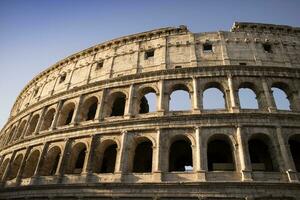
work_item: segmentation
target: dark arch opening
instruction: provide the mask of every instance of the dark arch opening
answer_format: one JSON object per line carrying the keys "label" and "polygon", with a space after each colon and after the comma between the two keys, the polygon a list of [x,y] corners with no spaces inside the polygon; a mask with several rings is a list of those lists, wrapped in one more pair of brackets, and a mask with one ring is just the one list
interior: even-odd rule
{"label": "dark arch opening", "polygon": [[41,175],[44,176],[48,176],[55,175],[56,172],[58,167],[59,160],[61,155],[61,151],[59,147],[52,147],[48,152],[43,163],[43,165],[41,171]]}
{"label": "dark arch opening", "polygon": [[23,121],[22,121],[20,126],[17,131],[17,133],[15,139],[16,140],[18,140],[21,136],[23,132],[27,121],[25,120]]}
{"label": "dark arch opening", "polygon": [[55,113],[55,109],[52,109],[48,110],[44,118],[44,119],[43,123],[41,127],[41,131],[47,130],[51,127],[54,117]]}
{"label": "dark arch opening", "polygon": [[35,130],[39,119],[39,115],[37,114],[35,115],[34,115],[30,121],[29,127],[27,131],[26,136],[28,136],[34,133]]}
{"label": "dark arch opening", "polygon": [[65,105],[62,110],[60,116],[58,124],[60,126],[68,125],[72,122],[73,114],[74,114],[75,104],[73,103],[68,103],[70,104]]}
{"label": "dark arch opening", "polygon": [[69,162],[69,165],[67,170],[66,173],[73,174],[78,174],[82,173],[83,168],[85,160],[86,154],[86,148],[85,144],[81,143],[78,143],[73,147]]}
{"label": "dark arch opening", "polygon": [[297,135],[297,136],[290,138],[289,141],[290,149],[294,163],[295,167],[298,173],[299,171],[300,173],[300,135]]}
{"label": "dark arch opening", "polygon": [[90,105],[89,110],[88,108],[87,119],[86,118],[87,122],[89,120],[93,120],[95,117],[96,112],[97,108],[98,102],[94,102],[94,103]]}
{"label": "dark arch opening", "polygon": [[211,171],[234,171],[235,169],[233,154],[231,146],[226,139],[213,139],[215,140],[211,140],[208,144],[207,150],[208,170]]}
{"label": "dark arch opening", "polygon": [[23,157],[22,153],[21,155],[20,153],[14,160],[11,166],[10,171],[8,176],[8,180],[12,180],[12,179],[16,178],[17,175],[22,163]]}
{"label": "dark arch opening", "polygon": [[35,150],[35,151],[31,153],[29,157],[26,161],[26,163],[24,169],[23,178],[28,178],[33,176],[36,168],[37,166],[38,161],[40,154],[41,153],[37,150]]}
{"label": "dark arch opening", "polygon": [[0,180],[2,180],[6,167],[7,168],[9,161],[8,157],[7,160],[6,158],[2,164],[1,163],[0,174]]}
{"label": "dark arch opening", "polygon": [[110,116],[123,116],[124,114],[126,101],[126,97],[123,93],[119,93],[119,94],[115,99],[113,103],[111,112]]}
{"label": "dark arch opening", "polygon": [[169,157],[169,170],[170,172],[175,171],[191,171],[189,170],[193,167],[192,152],[191,144],[189,140],[180,139],[172,143],[170,148]]}
{"label": "dark arch opening", "polygon": [[96,113],[98,105],[98,100],[95,96],[91,96],[93,97],[88,98],[84,103],[80,110],[81,110],[80,115],[81,116],[80,119],[81,121],[85,121],[94,120],[95,118]]}
{"label": "dark arch opening", "polygon": [[133,172],[143,173],[144,172],[151,172],[152,170],[152,142],[150,141],[146,141],[139,143],[136,148],[134,154],[133,168]]}
{"label": "dark arch opening", "polygon": [[263,140],[255,138],[248,140],[248,142],[250,158],[252,169],[254,171],[277,171],[277,170],[273,163],[272,158],[270,152],[271,154],[270,148],[269,150],[269,145],[264,142]]}
{"label": "dark arch opening", "polygon": [[116,144],[112,144],[106,148],[103,155],[101,168],[100,173],[114,173],[115,169],[116,156],[117,152],[117,146]]}
{"label": "dark arch opening", "polygon": [[150,87],[147,87],[142,89],[139,96],[141,97],[139,101],[138,113],[142,114],[156,111],[156,93],[154,89]]}

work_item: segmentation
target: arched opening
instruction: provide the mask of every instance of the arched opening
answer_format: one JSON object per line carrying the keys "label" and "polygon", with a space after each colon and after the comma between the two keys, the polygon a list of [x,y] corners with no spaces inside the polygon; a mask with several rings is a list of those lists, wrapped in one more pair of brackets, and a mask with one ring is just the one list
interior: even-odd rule
{"label": "arched opening", "polygon": [[66,173],[71,174],[81,174],[81,173],[83,169],[84,164],[86,155],[86,145],[82,143],[79,143],[75,145],[72,150],[69,162],[69,165],[67,170]]}
{"label": "arched opening", "polygon": [[17,132],[15,139],[16,140],[18,140],[21,136],[24,130],[25,126],[27,122],[26,120],[25,120],[21,122],[21,124],[18,129]]}
{"label": "arched opening", "polygon": [[149,140],[147,140],[140,143],[136,146],[134,154],[133,167],[133,172],[142,173],[147,172],[151,172],[152,170],[152,142]]}
{"label": "arched opening", "polygon": [[215,139],[211,139],[208,143],[207,150],[207,156],[208,170],[211,171],[233,171],[235,170],[235,166],[233,152],[231,142],[228,141],[230,140],[225,137],[227,136],[219,135],[214,138]]}
{"label": "arched opening", "polygon": [[290,99],[289,101],[288,96],[286,92],[282,89],[276,86],[274,86],[271,88],[272,92],[276,107],[279,110],[291,110]]}
{"label": "arched opening", "polygon": [[75,104],[73,103],[69,103],[62,108],[58,122],[58,126],[60,126],[69,125],[72,121],[73,116],[75,107]]}
{"label": "arched opening", "polygon": [[24,168],[24,172],[22,177],[24,178],[28,178],[33,176],[36,168],[37,166],[38,161],[40,154],[41,153],[37,150],[35,150],[35,151],[31,153],[29,157],[26,161],[26,163]]}
{"label": "arched opening", "polygon": [[249,150],[250,158],[252,169],[254,171],[277,171],[278,169],[276,164],[275,163],[275,158],[271,156],[271,152],[275,153],[271,150],[271,142],[267,136],[263,135],[257,135],[253,137],[248,141],[248,146]]}
{"label": "arched opening", "polygon": [[49,110],[48,110],[46,114],[45,115],[41,128],[41,131],[48,130],[49,130],[52,124],[54,117],[55,113],[55,109],[53,108]]}
{"label": "arched opening", "polygon": [[292,137],[289,140],[290,151],[294,162],[295,167],[298,173],[299,171],[300,173],[300,135],[296,135]]}
{"label": "arched opening", "polygon": [[48,151],[48,152],[43,162],[43,165],[40,172],[40,175],[45,176],[51,176],[55,175],[56,172],[58,167],[59,161],[61,155],[61,151],[59,147],[57,146],[53,147]]}
{"label": "arched opening", "polygon": [[120,92],[117,93],[113,95],[115,97],[112,104],[110,116],[122,116],[124,115],[126,100],[126,95]]}
{"label": "arched opening", "polygon": [[187,86],[179,84],[174,86],[171,93],[170,92],[169,103],[169,110],[172,111],[178,111],[191,110],[191,100],[189,90],[187,87]]}
{"label": "arched opening", "polygon": [[2,180],[4,174],[9,162],[9,161],[8,157],[7,160],[6,158],[2,164],[1,163],[0,172],[0,180]]}
{"label": "arched opening", "polygon": [[256,94],[252,88],[253,88],[253,85],[250,83],[243,83],[240,87],[238,91],[239,99],[240,103],[240,107],[243,109],[258,109],[259,107]]}
{"label": "arched opening", "polygon": [[34,115],[30,121],[30,123],[26,133],[26,136],[29,136],[33,134],[35,130],[39,119],[39,115],[37,114],[35,115]]}
{"label": "arched opening", "polygon": [[8,180],[12,180],[12,179],[16,178],[17,175],[22,163],[23,157],[22,153],[21,155],[20,153],[14,160],[11,165],[10,170],[8,176]]}
{"label": "arched opening", "polygon": [[191,143],[189,139],[185,138],[176,140],[171,144],[169,152],[169,170],[170,172],[175,171],[192,171],[193,166],[192,153]]}
{"label": "arched opening", "polygon": [[91,97],[86,100],[81,108],[81,114],[80,112],[81,120],[81,121],[85,121],[94,120],[95,118],[96,113],[98,105],[98,99],[95,97]]}
{"label": "arched opening", "polygon": [[215,109],[226,109],[226,105],[225,101],[224,94],[221,89],[221,86],[217,83],[212,83],[208,85],[207,86],[203,93],[203,109],[208,109],[206,110]]}
{"label": "arched opening", "polygon": [[156,100],[157,98],[155,90],[153,88],[147,87],[148,88],[144,88],[141,92],[141,97],[139,101],[139,106],[138,113],[142,114],[151,112],[155,112],[156,110]]}
{"label": "arched opening", "polygon": [[117,144],[113,141],[107,141],[103,144],[104,146],[104,148],[100,149],[96,158],[95,168],[95,172],[98,173],[114,173],[115,169],[116,158],[117,154]]}
{"label": "arched opening", "polygon": [[12,142],[13,137],[16,127],[15,125],[9,133],[9,136],[7,142],[8,145],[11,141]]}

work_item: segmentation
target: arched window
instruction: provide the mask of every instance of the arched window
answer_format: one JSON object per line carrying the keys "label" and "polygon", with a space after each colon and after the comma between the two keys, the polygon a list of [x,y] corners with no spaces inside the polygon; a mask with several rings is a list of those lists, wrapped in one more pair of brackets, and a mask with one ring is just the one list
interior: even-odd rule
{"label": "arched window", "polygon": [[211,171],[234,171],[235,169],[234,159],[232,147],[231,143],[228,138],[225,137],[227,136],[219,135],[221,136],[216,136],[215,138],[210,140],[208,143],[207,152],[207,156],[208,170]]}
{"label": "arched window", "polygon": [[290,106],[290,102],[286,93],[283,89],[274,86],[274,87],[271,88],[273,95],[274,100],[276,105],[276,108],[279,110],[291,110]]}
{"label": "arched window", "polygon": [[134,154],[133,167],[133,172],[143,173],[146,172],[151,172],[152,170],[152,142],[149,140],[147,140],[140,143],[136,146]]}
{"label": "arched window", "polygon": [[8,165],[9,161],[8,157],[7,160],[6,158],[2,164],[1,163],[0,172],[0,180],[2,180],[4,173]]}
{"label": "arched window", "polygon": [[141,92],[139,103],[138,113],[142,114],[151,112],[155,112],[156,110],[156,101],[157,97],[154,89],[153,88],[147,87],[148,88],[144,88]]}
{"label": "arched window", "polygon": [[71,174],[80,174],[82,171],[84,164],[86,153],[86,148],[85,144],[81,143],[78,143],[73,147],[69,161],[69,163],[68,167],[66,171],[66,173]]}
{"label": "arched window", "polygon": [[271,150],[272,144],[271,146],[271,142],[267,136],[259,134],[253,137],[248,141],[248,145],[252,170],[255,171],[277,171],[278,169],[275,160],[275,156],[271,157],[271,152],[275,152]]}
{"label": "arched window", "polygon": [[8,175],[8,180],[12,180],[12,179],[16,178],[17,175],[22,163],[23,157],[22,153],[21,155],[20,153],[14,160],[12,164],[11,163],[11,167]]}
{"label": "arched window", "polygon": [[290,149],[294,163],[295,167],[298,173],[299,171],[300,173],[300,135],[296,135],[294,136],[289,139],[289,143]]}
{"label": "arched window", "polygon": [[[113,141],[107,141],[100,145],[100,149],[98,148],[96,159],[94,171],[97,173],[114,173],[115,169],[116,160],[117,154],[117,144]],[[101,147],[102,144],[104,147],[105,148]]]}
{"label": "arched window", "polygon": [[110,116],[122,116],[124,115],[126,100],[126,95],[120,92],[117,93],[111,96],[115,97],[113,98],[113,102],[112,104]]}
{"label": "arched window", "polygon": [[31,153],[29,157],[26,161],[26,163],[24,169],[23,178],[28,178],[33,176],[39,159],[40,153],[38,150],[35,150],[35,151]]}
{"label": "arched window", "polygon": [[21,136],[24,130],[25,126],[27,122],[25,119],[24,121],[22,121],[18,129],[17,128],[17,133],[15,139],[16,140],[18,140]]}
{"label": "arched window", "polygon": [[12,141],[13,137],[16,127],[15,125],[9,133],[8,140],[7,139],[7,144],[8,144]]}
{"label": "arched window", "polygon": [[75,104],[73,103],[69,103],[66,105],[62,107],[64,108],[62,108],[58,122],[58,126],[62,126],[70,124],[72,121],[73,116],[75,107]]}
{"label": "arched window", "polygon": [[174,86],[170,95],[169,102],[169,110],[172,111],[178,111],[187,110],[191,110],[191,100],[190,96],[189,89],[184,85],[179,84]]}
{"label": "arched window", "polygon": [[48,151],[46,156],[43,162],[43,165],[41,169],[40,175],[45,176],[50,176],[55,175],[56,172],[58,167],[59,161],[61,155],[61,151],[59,147],[55,146],[56,147],[53,147]]}
{"label": "arched window", "polygon": [[37,114],[35,115],[34,115],[30,121],[30,123],[28,129],[26,133],[26,136],[29,136],[33,134],[35,130],[39,119],[39,115]]}
{"label": "arched window", "polygon": [[240,103],[240,107],[243,109],[258,109],[259,107],[256,94],[255,93],[253,89],[252,90],[253,86],[251,83],[243,83],[240,87],[238,91],[239,99]]}
{"label": "arched window", "polygon": [[175,171],[191,171],[193,167],[192,152],[191,143],[189,139],[185,138],[176,140],[171,144],[169,152],[169,170],[170,172]]}
{"label": "arched window", "polygon": [[82,107],[81,108],[80,117],[81,115],[81,121],[85,121],[94,120],[95,118],[97,108],[98,104],[98,99],[95,97],[91,97],[89,98],[84,102]]}
{"label": "arched window", "polygon": [[220,88],[221,88],[218,83],[210,83],[206,88],[203,93],[203,109],[225,109],[226,107],[225,101],[224,94]]}
{"label": "arched window", "polygon": [[55,109],[53,108],[49,110],[48,110],[44,117],[44,119],[41,127],[41,131],[48,130],[49,130],[50,126],[51,127],[54,117],[55,113]]}

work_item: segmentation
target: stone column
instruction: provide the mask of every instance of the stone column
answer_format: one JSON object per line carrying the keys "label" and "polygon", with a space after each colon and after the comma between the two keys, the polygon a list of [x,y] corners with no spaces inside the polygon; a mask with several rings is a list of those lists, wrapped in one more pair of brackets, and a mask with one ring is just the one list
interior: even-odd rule
{"label": "stone column", "polygon": [[193,77],[193,112],[200,113],[201,111],[200,112],[199,100],[199,96],[198,83],[198,79],[195,77]]}
{"label": "stone column", "polygon": [[141,41],[137,41],[139,42],[136,42],[137,46],[137,48],[136,52],[130,52],[133,54],[137,54],[135,55],[136,57],[136,63],[133,67],[133,70],[135,70],[135,73],[139,73],[141,72],[140,65],[140,51]]}
{"label": "stone column", "polygon": [[235,91],[232,81],[232,76],[230,75],[227,77],[228,79],[229,94],[230,98],[230,106],[231,106],[230,108],[231,112],[239,112],[239,108],[236,103],[236,99],[234,98],[236,98]]}
{"label": "stone column", "polygon": [[276,112],[276,108],[274,100],[272,96],[271,95],[270,89],[268,85],[266,80],[264,79],[262,79],[262,84],[264,92],[266,99],[266,101],[269,113],[270,112]]}
{"label": "stone column", "polygon": [[196,47],[195,46],[195,37],[194,33],[189,33],[190,43],[189,42],[190,50],[190,61],[191,67],[196,67],[197,65]]}
{"label": "stone column", "polygon": [[157,106],[157,111],[163,115],[165,111],[165,102],[164,104],[165,99],[164,84],[164,80],[160,80],[159,83],[159,95],[157,104],[158,108]]}
{"label": "stone column", "polygon": [[282,132],[282,128],[279,126],[277,126],[276,129],[276,133],[279,144],[279,146],[282,158],[283,158],[284,166],[286,172],[288,176],[290,182],[296,182],[300,181],[298,179],[296,170],[294,165],[293,164],[293,158],[290,157],[289,146],[286,142],[284,138],[284,136]]}
{"label": "stone column", "polygon": [[284,47],[282,40],[280,38],[280,40],[279,44],[280,42],[281,54],[280,54],[282,57],[283,62],[284,60],[285,67],[292,67],[292,65],[288,55],[287,56],[287,52]]}
{"label": "stone column", "polygon": [[94,61],[96,56],[96,54],[95,52],[91,61],[92,62],[88,64],[88,71],[87,69],[88,73],[86,75],[85,81],[86,79],[86,84],[88,84],[90,80],[90,76],[91,74],[92,68],[95,63]]}
{"label": "stone column", "polygon": [[94,135],[92,135],[90,139],[90,145],[88,150],[87,148],[86,155],[86,156],[83,168],[82,170],[83,174],[92,174],[93,165],[92,160],[94,156],[92,155],[94,155],[94,151],[96,143],[96,138],[95,140],[96,136]]}
{"label": "stone column", "polygon": [[77,125],[79,121],[79,117],[81,105],[83,101],[83,95],[81,94],[78,99],[78,101],[77,105],[74,110],[74,112],[72,118],[71,124],[73,125]]}
{"label": "stone column", "polygon": [[117,55],[116,54],[117,48],[115,47],[114,46],[113,51],[114,51],[112,56],[111,57],[111,65],[108,75],[109,78],[112,78],[113,77],[114,69],[113,70],[114,65],[114,61]]}
{"label": "stone column", "polygon": [[252,181],[252,173],[251,175],[252,170],[251,163],[248,150],[246,149],[247,145],[245,145],[245,142],[242,131],[242,127],[239,125],[236,130],[237,141],[238,145],[238,152],[241,168],[242,177],[242,181]]}
{"label": "stone column", "polygon": [[115,173],[120,177],[118,177],[120,182],[122,181],[122,174],[123,174],[125,170],[125,166],[127,165],[126,159],[127,141],[127,131],[123,131],[122,133],[121,142],[121,147],[119,147],[117,154],[115,169]]}
{"label": "stone column", "polygon": [[1,185],[5,183],[5,181],[6,181],[11,169],[11,165],[15,158],[15,156],[17,151],[13,151],[9,161],[4,172],[2,176],[2,179],[0,181],[2,182]]}
{"label": "stone column", "polygon": [[196,146],[195,155],[197,156],[194,156],[196,162],[195,163],[195,170],[194,170],[197,174],[197,181],[204,181],[206,180],[206,176],[205,161],[206,160],[204,155],[205,155],[206,152],[204,152],[202,140],[201,135],[201,128],[199,127],[195,127],[195,133],[196,143],[195,148]]}
{"label": "stone column", "polygon": [[39,176],[41,168],[42,168],[45,156],[46,156],[48,149],[50,143],[49,142],[45,142],[43,145],[43,148],[38,161],[37,164],[33,177],[35,177]]}
{"label": "stone column", "polygon": [[24,170],[25,167],[27,163],[28,155],[30,154],[32,147],[31,148],[30,146],[26,148],[26,151],[21,163],[21,165],[19,169],[16,177],[16,181],[17,185],[19,185],[21,181]]}
{"label": "stone column", "polygon": [[69,149],[72,142],[70,139],[66,139],[65,146],[64,144],[63,152],[62,152],[59,160],[57,169],[55,175],[62,176],[64,175],[65,170],[65,166],[68,162],[69,159],[70,149]]}
{"label": "stone column", "polygon": [[61,109],[63,105],[63,100],[60,100],[57,105],[56,111],[51,125],[50,130],[51,131],[55,129],[56,129],[57,125],[57,123],[60,113],[61,113]]}
{"label": "stone column", "polygon": [[132,117],[132,105],[134,101],[133,100],[134,96],[134,92],[135,88],[133,83],[131,86],[130,84],[129,92],[128,96],[126,100],[126,104],[124,113],[124,117],[129,119],[130,118]]}
{"label": "stone column", "polygon": [[44,116],[47,109],[46,105],[44,108],[43,106],[42,113],[41,111],[40,117],[37,123],[35,130],[33,131],[33,135],[37,135],[39,133],[41,125],[44,120]]}
{"label": "stone column", "polygon": [[164,43],[163,47],[164,47],[161,57],[162,57],[162,61],[161,66],[161,68],[160,66],[161,70],[167,69],[168,63],[168,36],[165,36],[164,41]]}
{"label": "stone column", "polygon": [[99,121],[103,120],[104,116],[104,108],[103,110],[104,106],[105,98],[106,89],[104,89],[101,91],[101,95],[99,96],[101,96],[98,103],[96,112],[95,117],[96,120]]}
{"label": "stone column", "polygon": [[67,88],[66,86],[66,90],[69,90],[71,85],[72,80],[75,69],[76,71],[76,66],[78,62],[78,60],[77,60],[74,65],[70,71],[69,79],[67,83],[66,84]]}
{"label": "stone column", "polygon": [[157,129],[156,140],[156,145],[153,152],[153,159],[152,159],[154,163],[153,164],[153,172],[154,180],[158,182],[161,182],[162,180],[161,159],[162,159],[161,154],[162,154],[161,137],[161,129]]}

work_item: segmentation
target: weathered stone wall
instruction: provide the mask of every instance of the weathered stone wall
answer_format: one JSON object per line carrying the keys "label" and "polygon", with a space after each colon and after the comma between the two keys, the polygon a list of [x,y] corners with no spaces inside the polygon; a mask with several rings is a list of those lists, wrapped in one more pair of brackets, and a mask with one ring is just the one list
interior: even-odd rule
{"label": "weathered stone wall", "polygon": [[[300,193],[298,157],[292,154],[291,141],[299,142],[300,132],[300,93],[299,89],[300,55],[299,28],[284,26],[248,23],[236,23],[231,32],[192,33],[184,27],[160,29],[117,39],[95,46],[64,59],[40,74],[28,84],[17,99],[10,116],[0,135],[0,178],[2,185],[0,189],[0,198],[6,199],[29,198],[74,198],[116,198],[125,199],[129,197],[159,199],[197,199],[201,198],[216,199],[299,199]],[[170,158],[172,146],[176,141],[186,142],[191,147],[191,171],[172,171]],[[212,141],[221,141],[228,145],[233,162],[218,164],[224,170],[211,170],[209,150]],[[265,143],[269,151],[273,170],[257,170],[262,164],[251,161],[251,141],[256,139]],[[134,171],[136,150],[141,143],[151,144],[151,171],[140,173]],[[218,88],[224,95],[225,109],[207,110],[203,105],[203,93],[210,88]],[[180,89],[186,90],[190,94],[191,109],[183,111],[171,111],[169,107],[172,92]],[[250,88],[255,92],[258,103],[258,109],[243,109],[240,105],[238,93],[240,88]],[[271,87],[281,88],[286,93],[290,104],[290,110],[277,110]],[[152,91],[157,96],[155,112],[139,113],[143,96]],[[101,172],[106,158],[106,151],[111,145],[115,145],[115,163],[110,173]],[[124,102],[124,112],[120,115],[113,115],[115,103],[118,99]],[[82,153],[83,157],[82,164],[78,161]]]}

